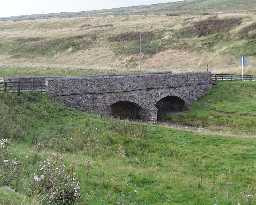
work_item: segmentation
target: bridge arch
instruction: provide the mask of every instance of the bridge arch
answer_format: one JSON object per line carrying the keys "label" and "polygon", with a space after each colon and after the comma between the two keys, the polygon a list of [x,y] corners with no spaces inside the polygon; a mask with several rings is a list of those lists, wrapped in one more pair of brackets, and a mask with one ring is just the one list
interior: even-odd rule
{"label": "bridge arch", "polygon": [[144,109],[138,104],[134,102],[130,101],[123,100],[125,101],[118,101],[110,105],[111,113],[112,116],[116,118],[122,119],[139,120],[143,120],[144,116]]}
{"label": "bridge arch", "polygon": [[99,113],[100,114],[109,116],[112,114],[120,118],[143,119],[141,120],[156,122],[159,114],[159,119],[162,113],[175,112],[183,110],[185,106],[190,106],[192,102],[205,95],[212,86],[211,73],[186,73],[182,74],[164,73],[147,73],[149,74],[129,75],[89,76],[81,78],[59,78],[53,79],[49,78],[45,79],[48,95],[58,100],[63,102],[68,106],[77,108],[83,111]]}
{"label": "bridge arch", "polygon": [[181,97],[173,95],[169,95],[164,97],[157,101],[155,105],[157,109],[157,118],[158,120],[162,120],[164,117],[164,116],[168,114],[181,112],[185,110],[186,108],[186,102]]}

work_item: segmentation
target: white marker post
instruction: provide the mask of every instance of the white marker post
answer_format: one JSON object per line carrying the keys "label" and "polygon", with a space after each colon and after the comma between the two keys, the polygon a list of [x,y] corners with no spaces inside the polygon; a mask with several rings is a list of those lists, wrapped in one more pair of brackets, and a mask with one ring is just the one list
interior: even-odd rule
{"label": "white marker post", "polygon": [[245,62],[245,58],[243,55],[241,58],[241,63],[242,77],[242,81],[244,81],[244,68]]}

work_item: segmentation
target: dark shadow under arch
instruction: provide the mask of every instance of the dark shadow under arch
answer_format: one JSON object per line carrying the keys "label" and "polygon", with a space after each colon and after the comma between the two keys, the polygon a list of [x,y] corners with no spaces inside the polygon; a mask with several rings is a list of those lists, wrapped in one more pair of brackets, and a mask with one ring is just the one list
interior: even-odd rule
{"label": "dark shadow under arch", "polygon": [[168,96],[161,99],[161,100],[157,102],[156,106],[158,110],[158,120],[163,120],[165,116],[169,114],[181,112],[185,110],[185,101],[182,99],[176,96]]}
{"label": "dark shadow under arch", "polygon": [[123,119],[138,120],[142,120],[142,115],[141,117],[142,112],[142,108],[138,105],[135,103],[128,101],[119,101],[111,105],[111,115],[116,118]]}

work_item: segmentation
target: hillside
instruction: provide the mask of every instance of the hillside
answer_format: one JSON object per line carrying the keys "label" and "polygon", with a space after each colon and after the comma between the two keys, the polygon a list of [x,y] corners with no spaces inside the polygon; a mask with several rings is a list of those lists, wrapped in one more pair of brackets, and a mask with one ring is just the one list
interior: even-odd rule
{"label": "hillside", "polygon": [[180,0],[176,2],[154,4],[152,5],[146,5],[126,7],[109,9],[95,10],[91,11],[71,12],[54,13],[46,14],[40,14],[17,16],[0,18],[0,20],[15,20],[13,21],[30,20],[44,19],[55,18],[71,18],[78,17],[99,16],[103,16],[114,15],[118,16],[129,15],[143,15],[158,14],[156,15],[163,14],[184,14],[182,13],[191,14],[195,14],[199,15],[206,12],[228,12],[251,11],[255,11],[256,4],[256,0]]}
{"label": "hillside", "polygon": [[[242,0],[196,0],[147,6],[123,8],[97,12],[105,13],[105,15],[72,15],[67,19],[63,13],[57,18],[30,20],[11,21],[0,21],[0,76],[27,75],[80,75],[104,73],[122,73],[168,71],[178,72],[191,71],[204,71],[208,68],[212,72],[240,73],[240,55],[246,55],[248,66],[244,72],[255,74],[256,58],[256,17],[255,12],[248,8],[254,8],[255,1]],[[141,54],[140,51],[140,34],[141,36]],[[120,13],[120,15],[111,15],[114,13]]]}
{"label": "hillside", "polygon": [[[254,0],[186,0],[182,2],[179,2],[181,3],[175,5],[173,10],[177,10],[180,12],[184,11],[189,12],[200,12],[198,13],[207,12],[230,12],[249,11],[255,11],[256,5],[256,1]],[[172,5],[168,5],[170,6],[166,9],[163,10],[168,11],[168,9],[172,10]]]}
{"label": "hillside", "polygon": [[[255,135],[246,137],[242,134],[235,137],[224,137],[210,133],[204,134],[191,132],[179,131],[158,125],[148,125],[104,118],[92,114],[88,114],[66,108],[53,102],[46,96],[39,94],[23,94],[19,96],[15,94],[0,94],[0,106],[1,114],[0,139],[5,138],[9,140],[9,151],[12,157],[20,162],[21,170],[18,177],[12,178],[9,185],[11,190],[3,186],[0,190],[0,204],[10,204],[15,205],[26,204],[42,205],[36,196],[31,193],[31,182],[40,162],[52,156],[60,155],[64,158],[66,165],[70,165],[77,174],[81,187],[81,199],[75,204],[131,204],[135,205],[148,204],[207,205],[214,204],[249,204],[255,204],[255,198],[250,196],[255,194],[255,182],[256,176],[254,167],[256,146]],[[255,89],[255,83],[233,83],[232,87],[226,82],[213,89],[210,95],[202,99],[199,103],[205,106],[216,107],[215,96],[225,92],[233,94],[228,99],[224,98],[218,106],[229,112],[226,107],[230,107],[232,100],[237,102],[237,106],[232,107],[232,115],[236,116],[247,111],[255,110],[255,101],[251,100],[245,110],[239,111],[243,104],[242,98],[249,99]],[[245,134],[244,128],[252,129],[255,123],[245,126],[243,120],[233,120],[231,126],[242,127],[241,132]],[[192,112],[200,112],[197,102],[193,107]],[[203,107],[202,112],[210,118],[212,113],[205,112]],[[243,93],[243,87],[248,87],[250,91]],[[2,182],[2,173],[0,168],[0,188]],[[250,118],[255,120],[255,116],[251,114]]]}
{"label": "hillside", "polygon": [[[207,65],[212,72],[230,72],[235,73],[240,72],[240,55],[247,55],[249,63],[246,72],[255,74],[256,56],[256,43],[255,39],[256,27],[256,17],[252,13],[226,14],[197,16],[191,15],[171,16],[161,15],[139,16],[135,15],[129,16],[86,17],[76,18],[11,22],[0,22],[0,76],[13,75],[80,75],[102,73],[142,72],[169,71],[177,72],[188,71],[206,71]],[[142,38],[142,55],[140,55],[140,33]],[[141,69],[138,68],[141,63]]]}

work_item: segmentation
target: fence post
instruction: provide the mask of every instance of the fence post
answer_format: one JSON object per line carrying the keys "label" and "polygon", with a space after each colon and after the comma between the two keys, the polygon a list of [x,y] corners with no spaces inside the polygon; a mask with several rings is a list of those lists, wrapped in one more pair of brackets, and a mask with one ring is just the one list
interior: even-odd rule
{"label": "fence post", "polygon": [[35,87],[34,77],[32,80],[32,90],[34,93]]}
{"label": "fence post", "polygon": [[20,95],[21,90],[20,79],[18,82],[18,95]]}
{"label": "fence post", "polygon": [[41,78],[39,82],[40,82],[40,89],[42,95],[43,92],[43,84],[41,80]]}
{"label": "fence post", "polygon": [[4,92],[7,92],[7,83],[8,82],[4,81]]}

